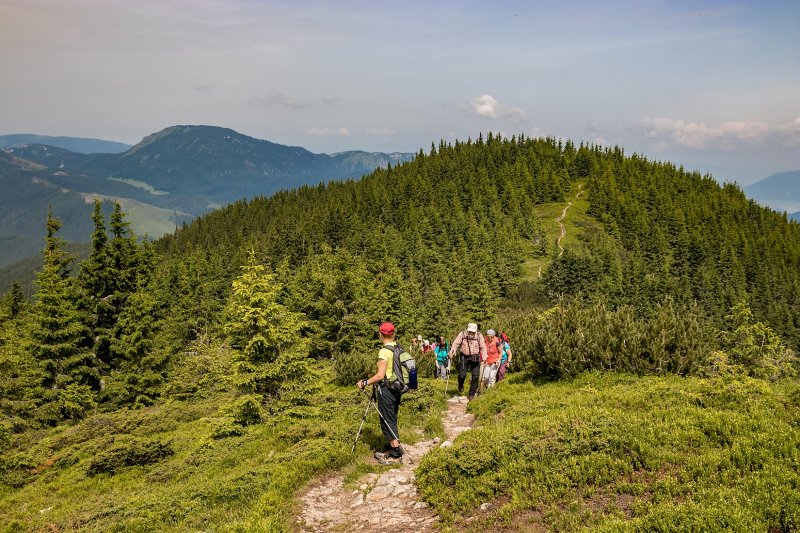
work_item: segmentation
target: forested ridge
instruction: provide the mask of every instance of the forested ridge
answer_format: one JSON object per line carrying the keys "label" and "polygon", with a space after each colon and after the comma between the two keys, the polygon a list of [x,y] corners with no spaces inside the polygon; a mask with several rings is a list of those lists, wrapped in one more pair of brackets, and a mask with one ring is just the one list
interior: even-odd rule
{"label": "forested ridge", "polygon": [[[405,164],[375,171],[361,179],[323,184],[240,201],[208,214],[153,243],[138,242],[118,205],[106,222],[100,203],[95,205],[92,251],[88,259],[75,266],[58,237],[59,220],[48,217],[44,259],[33,301],[26,301],[17,286],[4,296],[0,314],[0,444],[8,452],[0,463],[4,496],[36,482],[41,459],[23,453],[36,431],[78,424],[78,432],[92,432],[78,421],[101,415],[124,421],[126,409],[176,409],[205,427],[200,449],[216,458],[215,443],[232,438],[246,439],[280,423],[287,434],[269,433],[279,456],[302,441],[303,430],[330,454],[328,465],[302,447],[275,485],[284,499],[263,501],[281,508],[296,486],[314,472],[346,463],[348,457],[336,447],[344,432],[329,404],[347,400],[335,385],[353,384],[374,366],[375,328],[383,319],[394,322],[404,339],[415,333],[453,335],[469,321],[509,331],[515,348],[515,373],[519,379],[574,376],[592,370],[653,374],[715,376],[729,373],[772,381],[796,375],[800,320],[800,225],[745,198],[740,189],[666,163],[608,148],[548,138],[500,137],[491,133],[466,142],[438,143]],[[169,461],[181,449],[165,440],[138,439],[124,444],[96,444],[102,453],[83,469],[90,475],[115,475],[126,468]],[[543,204],[564,204],[580,188],[590,216],[580,221],[581,231],[561,255],[545,226],[557,223],[535,215]],[[524,262],[533,257],[547,259],[541,280],[524,274]],[[421,395],[411,404],[427,417],[437,404]],[[68,466],[88,461],[78,451]],[[436,431],[420,414],[427,432]],[[433,362],[420,361],[423,374]]]}

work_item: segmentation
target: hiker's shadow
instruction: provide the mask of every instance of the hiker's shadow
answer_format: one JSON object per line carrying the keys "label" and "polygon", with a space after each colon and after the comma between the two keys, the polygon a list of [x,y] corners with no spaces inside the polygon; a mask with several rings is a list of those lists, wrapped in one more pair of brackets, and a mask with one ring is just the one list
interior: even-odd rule
{"label": "hiker's shadow", "polygon": [[361,441],[373,451],[380,451],[385,447],[386,439],[379,428],[365,427],[362,432],[362,437]]}

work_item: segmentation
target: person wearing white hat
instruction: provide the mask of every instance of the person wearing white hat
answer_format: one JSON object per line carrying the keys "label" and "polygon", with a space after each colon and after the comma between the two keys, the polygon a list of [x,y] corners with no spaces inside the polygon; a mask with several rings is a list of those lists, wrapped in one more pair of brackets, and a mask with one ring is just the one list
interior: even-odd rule
{"label": "person wearing white hat", "polygon": [[459,333],[453,342],[450,354],[451,359],[458,354],[458,366],[459,370],[458,379],[458,393],[463,396],[463,388],[467,373],[471,373],[471,379],[468,399],[472,400],[477,392],[480,378],[480,371],[481,361],[485,359],[486,355],[486,345],[483,335],[478,331],[478,327],[476,323],[469,323],[466,330]]}

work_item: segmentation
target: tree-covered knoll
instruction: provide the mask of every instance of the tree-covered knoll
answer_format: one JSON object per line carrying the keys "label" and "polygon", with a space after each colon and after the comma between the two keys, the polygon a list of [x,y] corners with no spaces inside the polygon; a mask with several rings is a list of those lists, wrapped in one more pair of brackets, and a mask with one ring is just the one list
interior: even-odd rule
{"label": "tree-covered knoll", "polygon": [[[516,378],[473,407],[488,423],[487,404],[502,422],[504,407],[526,413],[495,434],[511,451],[499,462],[486,464],[479,445],[465,468],[431,464],[430,472],[458,497],[474,473],[488,480],[482,496],[511,500],[509,509],[544,514],[543,523],[568,529],[575,525],[620,526],[606,515],[636,524],[699,527],[720,517],[705,510],[728,494],[740,499],[739,480],[759,495],[733,522],[735,527],[796,521],[796,503],[776,504],[780,491],[764,477],[739,472],[753,461],[791,487],[796,460],[772,432],[761,442],[759,421],[748,420],[783,404],[788,411],[775,427],[795,443],[796,391],[782,379],[796,377],[800,295],[800,225],[746,200],[737,187],[636,155],[551,139],[503,138],[490,134],[474,141],[438,144],[408,163],[375,171],[359,181],[336,182],[240,201],[207,215],[153,244],[136,240],[119,205],[108,217],[96,203],[91,253],[78,265],[66,254],[56,217],[48,217],[43,268],[31,303],[16,285],[0,304],[0,509],[20,525],[35,515],[35,527],[48,527],[47,515],[18,507],[26,498],[47,509],[46,494],[61,490],[66,502],[52,516],[55,527],[67,529],[149,528],[166,522],[170,528],[284,529],[293,492],[313,474],[348,463],[348,437],[357,425],[347,388],[374,368],[377,323],[395,322],[405,343],[412,334],[452,336],[469,321],[511,333]],[[584,382],[555,383],[538,396],[529,379],[542,376],[572,378],[589,370],[645,375],[692,376],[642,379],[653,393],[668,387],[684,418],[666,421],[624,391],[589,410],[593,420],[572,431],[581,411],[566,410],[558,395],[584,398]],[[405,405],[406,425],[436,435],[442,385],[431,381],[432,358],[419,357],[423,386]],[[725,409],[695,413],[694,406],[725,396],[730,386],[743,441],[716,439],[714,420],[727,420]],[[603,505],[603,518],[584,518],[584,498],[576,487],[624,494],[614,508]],[[693,427],[709,423],[710,441],[676,441],[679,449],[662,449],[652,435],[682,435],[681,419]],[[576,203],[562,255],[556,245],[548,213],[563,213],[568,200]],[[527,461],[547,470],[533,478],[545,483],[529,499],[519,495],[529,488],[511,467],[527,468]],[[116,520],[99,512],[116,481],[129,490]],[[640,476],[656,479],[663,465],[684,472],[664,485],[628,488]],[[634,406],[607,426],[591,424],[619,404]],[[628,427],[655,421],[667,425],[662,433],[630,434]],[[691,476],[710,472],[722,478],[722,493]],[[544,403],[554,419],[543,422],[527,411]],[[579,517],[551,518],[563,506],[575,507]],[[587,386],[615,388],[614,378],[600,378]],[[553,452],[530,435],[548,444],[551,434],[564,444]],[[450,504],[425,496],[447,517]],[[72,522],[71,505],[86,511]],[[276,453],[259,456],[259,442]],[[460,445],[443,456],[459,459]],[[641,494],[636,509],[625,502]],[[445,486],[427,477],[427,488]],[[777,456],[766,461],[761,446]],[[205,476],[221,476],[217,487]],[[149,486],[164,481],[164,492]]]}

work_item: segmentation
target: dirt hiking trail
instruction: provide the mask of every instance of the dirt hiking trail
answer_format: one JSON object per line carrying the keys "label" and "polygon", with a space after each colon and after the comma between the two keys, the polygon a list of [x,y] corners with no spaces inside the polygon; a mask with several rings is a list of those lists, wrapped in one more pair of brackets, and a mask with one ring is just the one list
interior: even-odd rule
{"label": "dirt hiking trail", "polygon": [[[558,258],[562,256],[564,252],[564,248],[562,247],[561,242],[566,235],[567,231],[563,221],[566,217],[569,207],[573,205],[573,202],[579,198],[583,193],[583,184],[578,184],[579,189],[573,201],[568,202],[568,203],[564,208],[560,216],[554,221],[559,224],[560,230],[560,234],[557,240],[557,246],[559,250]],[[538,277],[542,279],[542,265],[540,265],[538,269]]]}
{"label": "dirt hiking trail", "polygon": [[467,398],[456,396],[448,400],[442,421],[447,439],[441,443],[439,438],[419,442],[415,445],[403,444],[406,454],[398,467],[379,474],[374,473],[366,474],[356,482],[356,489],[346,490],[344,486],[344,476],[339,474],[312,482],[299,497],[300,513],[295,522],[299,531],[313,533],[357,530],[362,533],[383,533],[387,531],[425,532],[438,530],[438,517],[429,509],[427,504],[418,500],[414,470],[424,455],[434,448],[450,446],[457,435],[469,429],[474,422],[474,416],[466,412]]}

